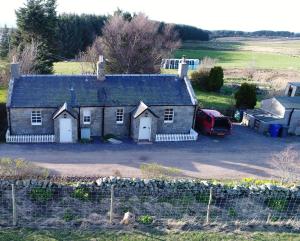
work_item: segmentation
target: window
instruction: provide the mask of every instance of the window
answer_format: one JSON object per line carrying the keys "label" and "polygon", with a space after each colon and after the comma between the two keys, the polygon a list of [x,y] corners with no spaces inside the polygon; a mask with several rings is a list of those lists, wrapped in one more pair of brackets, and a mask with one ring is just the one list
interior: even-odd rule
{"label": "window", "polygon": [[121,107],[120,109],[117,109],[116,114],[116,123],[119,124],[123,124],[124,118],[124,111]]}
{"label": "window", "polygon": [[84,110],[83,113],[83,124],[91,124],[91,114],[90,110]]}
{"label": "window", "polygon": [[164,123],[172,123],[174,118],[174,110],[170,108],[169,109],[165,109],[164,116]]}
{"label": "window", "polygon": [[34,125],[42,125],[42,118],[41,111],[32,111],[31,116],[31,124]]}

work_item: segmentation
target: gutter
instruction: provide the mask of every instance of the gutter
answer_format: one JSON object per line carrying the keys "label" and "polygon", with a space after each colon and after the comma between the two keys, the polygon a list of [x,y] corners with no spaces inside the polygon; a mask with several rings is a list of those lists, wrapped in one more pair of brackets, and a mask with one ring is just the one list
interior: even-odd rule
{"label": "gutter", "polygon": [[103,107],[102,110],[102,137],[104,137],[104,127],[105,127],[104,123],[105,117],[104,119],[105,111],[105,107]]}
{"label": "gutter", "polygon": [[291,123],[292,116],[294,112],[295,108],[293,108],[290,114],[288,121],[288,128],[290,125],[290,121]]}

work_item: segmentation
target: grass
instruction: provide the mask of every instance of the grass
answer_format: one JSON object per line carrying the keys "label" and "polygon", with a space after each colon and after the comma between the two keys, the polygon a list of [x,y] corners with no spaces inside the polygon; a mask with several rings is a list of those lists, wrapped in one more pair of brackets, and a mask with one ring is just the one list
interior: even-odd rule
{"label": "grass", "polygon": [[228,41],[225,38],[224,40],[204,42],[198,41],[193,41],[185,42],[179,50],[175,52],[175,57],[179,58],[183,55],[185,55],[189,58],[202,58],[207,56],[209,57],[218,59],[218,65],[219,65],[225,68],[247,68],[252,65],[259,69],[277,69],[300,70],[300,40],[297,41],[293,40],[282,40],[278,41],[270,40],[255,40],[239,39]]}
{"label": "grass", "polygon": [[179,241],[183,241],[187,240],[192,241],[215,241],[222,240],[227,241],[231,240],[240,241],[244,240],[259,241],[265,240],[266,241],[296,241],[300,240],[300,234],[284,233],[237,233],[239,234],[228,233],[198,232],[187,232],[164,234],[152,234],[138,231],[128,232],[122,232],[84,231],[58,230],[42,230],[20,229],[2,229],[0,232],[0,237],[1,241],[20,241],[18,240],[27,241],[70,241],[79,240],[83,241],[98,240],[108,241],[112,240],[129,241],[151,241],[158,240],[171,241],[175,240]]}
{"label": "grass", "polygon": [[81,68],[80,63],[76,62],[56,62],[58,63],[54,63],[54,73],[57,74],[81,74]]}
{"label": "grass", "polygon": [[146,164],[141,164],[140,169],[142,173],[142,175],[146,178],[151,178],[166,179],[173,178],[180,175],[182,171],[174,167],[166,167],[156,163],[148,163]]}
{"label": "grass", "polygon": [[0,87],[0,103],[6,103],[7,95],[7,87],[1,86]]}
{"label": "grass", "polygon": [[235,102],[234,98],[230,95],[226,95],[213,92],[205,92],[198,89],[195,89],[195,93],[199,102],[201,107],[211,109],[225,110],[226,109],[232,108]]}
{"label": "grass", "polygon": [[175,57],[179,59],[182,55],[186,55],[189,58],[197,58],[201,59],[205,57],[209,57],[218,59],[217,65],[221,66],[224,68],[246,68],[252,65],[259,69],[281,69],[296,70],[300,70],[300,56],[292,56],[280,54],[273,53],[269,53],[246,51],[242,51],[238,50],[234,51],[210,50],[206,50],[204,49],[200,50],[180,49],[175,53]]}

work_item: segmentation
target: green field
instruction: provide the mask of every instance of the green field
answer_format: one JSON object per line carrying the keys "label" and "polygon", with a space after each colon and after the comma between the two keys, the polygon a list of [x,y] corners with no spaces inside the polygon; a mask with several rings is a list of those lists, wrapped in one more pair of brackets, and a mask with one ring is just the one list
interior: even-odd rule
{"label": "green field", "polygon": [[80,63],[76,62],[56,62],[58,63],[54,63],[54,70],[55,74],[81,74],[81,68]]}
{"label": "green field", "polygon": [[14,229],[0,230],[0,240],[3,241],[75,241],[79,240],[82,241],[117,241],[155,241],[159,240],[164,241],[220,241],[227,241],[231,240],[238,241],[246,240],[257,241],[300,241],[300,234],[282,233],[242,233],[236,234],[205,232],[182,232],[174,234],[151,234],[142,232],[137,230],[130,232],[100,232],[102,231],[94,232],[85,231],[55,230],[44,230]]}
{"label": "green field", "polygon": [[2,86],[0,86],[0,103],[5,103],[6,102],[7,94],[7,88]]}
{"label": "green field", "polygon": [[224,40],[204,42],[185,42],[180,49],[175,52],[175,57],[179,58],[183,55],[185,55],[189,58],[197,58],[201,59],[204,57],[209,57],[217,59],[219,65],[225,68],[246,68],[254,66],[259,69],[300,70],[300,40],[296,41],[296,40],[275,41],[269,40],[247,40],[240,39],[228,41]]}

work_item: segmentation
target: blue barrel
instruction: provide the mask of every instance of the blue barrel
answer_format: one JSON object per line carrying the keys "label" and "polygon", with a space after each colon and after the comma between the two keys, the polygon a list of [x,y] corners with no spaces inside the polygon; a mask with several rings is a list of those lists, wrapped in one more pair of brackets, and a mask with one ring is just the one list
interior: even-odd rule
{"label": "blue barrel", "polygon": [[270,124],[269,127],[269,132],[272,138],[273,137],[278,137],[279,135],[280,130],[282,127],[282,125],[280,124]]}

